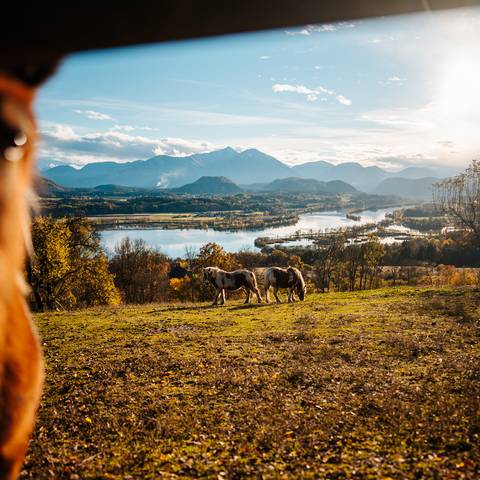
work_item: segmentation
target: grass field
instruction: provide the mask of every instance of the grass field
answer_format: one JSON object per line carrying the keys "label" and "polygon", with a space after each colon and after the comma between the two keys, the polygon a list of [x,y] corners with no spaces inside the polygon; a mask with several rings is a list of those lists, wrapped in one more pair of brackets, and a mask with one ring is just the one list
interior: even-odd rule
{"label": "grass field", "polygon": [[22,478],[89,479],[192,478],[233,479],[247,478],[416,479],[480,478],[480,335],[478,317],[480,290],[396,288],[362,292],[309,295],[304,303],[244,307],[238,300],[216,309],[206,305],[152,305],[93,309],[66,313],[52,313],[35,315],[44,343],[47,366],[47,382],[36,428]]}

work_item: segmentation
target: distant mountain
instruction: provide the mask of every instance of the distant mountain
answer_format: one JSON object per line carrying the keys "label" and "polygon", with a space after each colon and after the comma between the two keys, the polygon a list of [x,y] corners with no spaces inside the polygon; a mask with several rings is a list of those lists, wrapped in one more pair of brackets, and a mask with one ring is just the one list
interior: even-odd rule
{"label": "distant mountain", "polygon": [[398,177],[394,177],[383,180],[371,193],[382,195],[397,195],[403,197],[428,200],[432,198],[432,184],[439,181],[439,178],[431,177],[427,177],[416,179]]}
{"label": "distant mountain", "polygon": [[323,181],[337,180],[341,180],[350,184],[360,190],[368,190],[377,184],[390,174],[378,167],[364,167],[358,163],[350,162],[343,163],[336,165],[331,164],[327,162],[319,161],[321,162],[312,162],[299,165],[292,167],[292,172],[296,176],[307,178],[311,178]]}
{"label": "distant mountain", "polygon": [[149,159],[123,163],[108,162],[92,163],[78,169],[68,166],[60,166],[49,169],[43,172],[44,176],[64,186],[77,187],[94,187],[100,184],[111,184],[136,187],[151,188],[168,188],[176,187],[193,182],[202,176],[224,176],[237,183],[250,183],[254,181],[267,182],[275,178],[285,177],[291,175],[290,168],[278,160],[257,150],[253,149],[238,152],[229,147],[222,150],[185,157],[157,156]]}
{"label": "distant mountain", "polygon": [[435,169],[424,167],[409,167],[397,172],[390,172],[375,166],[366,167],[354,162],[348,162],[335,165],[322,161],[318,162],[310,162],[292,167],[292,172],[297,176],[305,178],[313,178],[319,180],[326,181],[338,179],[348,183],[360,190],[373,193],[378,185],[385,179],[395,177],[395,178],[416,179],[429,177],[433,177],[439,173],[443,178],[457,173],[456,169],[447,167]]}
{"label": "distant mountain", "polygon": [[275,179],[297,177],[324,181],[341,180],[362,191],[369,192],[376,188],[384,179],[398,177],[414,179],[438,176],[445,177],[457,173],[454,169],[444,168],[433,169],[418,167],[409,167],[399,172],[393,173],[374,166],[366,167],[354,162],[341,163],[336,165],[323,161],[306,163],[290,167],[273,157],[254,149],[250,149],[240,152],[228,147],[221,150],[182,157],[159,155],[146,160],[139,160],[125,163],[109,162],[91,163],[79,169],[64,165],[54,167],[42,172],[43,176],[65,187],[91,188],[100,185],[114,185],[152,189],[161,188],[176,188],[195,181],[203,176],[223,176],[240,185],[248,184],[250,189],[255,190],[263,183],[268,183]]}
{"label": "distant mountain", "polygon": [[396,178],[418,179],[430,177],[434,178],[434,173],[438,172],[430,168],[424,167],[408,167],[392,175]]}
{"label": "distant mountain", "polygon": [[241,193],[244,190],[224,176],[201,176],[199,179],[192,183],[184,185],[181,187],[169,189],[175,193],[182,193],[196,195],[224,195]]}
{"label": "distant mountain", "polygon": [[325,182],[312,179],[307,179],[295,177],[290,177],[283,179],[277,179],[262,188],[263,191],[269,191],[282,192],[297,193],[295,192],[304,193],[332,194],[359,193],[356,189],[350,185],[340,180]]}
{"label": "distant mountain", "polygon": [[34,181],[35,187],[35,191],[39,196],[46,197],[50,195],[54,195],[53,196],[71,191],[71,189],[60,185],[49,179],[45,178],[39,175]]}
{"label": "distant mountain", "polygon": [[145,194],[149,193],[149,189],[140,188],[136,187],[127,187],[119,185],[111,184],[107,184],[105,185],[98,185],[91,189],[94,193],[109,195],[122,195],[141,194]]}
{"label": "distant mountain", "polygon": [[269,182],[263,182],[261,183],[240,184],[239,186],[245,191],[252,192],[258,192],[264,190],[264,189]]}

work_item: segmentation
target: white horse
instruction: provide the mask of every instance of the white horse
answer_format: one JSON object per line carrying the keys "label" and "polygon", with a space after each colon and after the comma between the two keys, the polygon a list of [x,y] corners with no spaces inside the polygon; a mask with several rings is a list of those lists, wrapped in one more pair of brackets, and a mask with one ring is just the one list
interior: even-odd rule
{"label": "white horse", "polygon": [[225,304],[225,290],[234,291],[243,288],[246,290],[247,297],[245,302],[246,304],[250,303],[250,298],[252,291],[256,296],[259,304],[262,300],[260,292],[258,288],[256,278],[254,273],[248,270],[243,269],[227,272],[216,267],[206,267],[204,270],[204,280],[210,282],[216,290],[213,305],[217,305],[219,297],[221,298],[221,304]]}

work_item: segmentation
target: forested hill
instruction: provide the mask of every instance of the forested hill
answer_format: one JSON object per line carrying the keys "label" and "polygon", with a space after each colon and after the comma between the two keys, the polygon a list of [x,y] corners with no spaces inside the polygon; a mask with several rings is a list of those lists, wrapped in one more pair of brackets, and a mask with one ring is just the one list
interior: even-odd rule
{"label": "forested hill", "polygon": [[222,176],[203,176],[193,183],[184,185],[181,187],[171,189],[171,192],[176,193],[207,195],[225,195],[241,193],[244,190],[227,178]]}

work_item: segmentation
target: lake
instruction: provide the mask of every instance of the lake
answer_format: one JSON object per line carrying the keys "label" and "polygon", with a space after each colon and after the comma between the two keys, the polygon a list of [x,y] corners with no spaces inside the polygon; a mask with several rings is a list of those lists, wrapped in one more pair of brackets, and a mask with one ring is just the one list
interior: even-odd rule
{"label": "lake", "polygon": [[[333,211],[303,214],[299,216],[299,221],[294,225],[270,228],[253,231],[238,231],[234,232],[222,231],[217,231],[213,229],[179,229],[169,230],[137,229],[109,230],[100,232],[102,244],[110,254],[113,251],[115,244],[123,238],[128,236],[132,239],[144,239],[149,246],[157,248],[170,257],[184,257],[187,248],[198,251],[201,246],[209,242],[215,242],[221,245],[226,251],[235,252],[245,248],[258,250],[254,245],[255,238],[263,236],[280,236],[292,234],[299,230],[320,230],[358,225],[365,223],[377,222],[383,220],[386,215],[399,207],[394,207],[371,211],[367,210],[360,213],[361,221],[353,221],[345,217],[345,212]],[[289,242],[288,245],[307,245],[311,243],[308,239],[295,242]]]}

